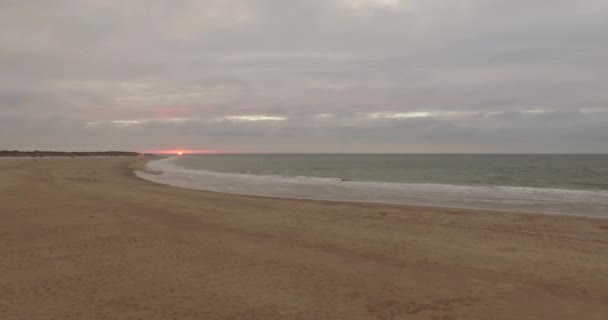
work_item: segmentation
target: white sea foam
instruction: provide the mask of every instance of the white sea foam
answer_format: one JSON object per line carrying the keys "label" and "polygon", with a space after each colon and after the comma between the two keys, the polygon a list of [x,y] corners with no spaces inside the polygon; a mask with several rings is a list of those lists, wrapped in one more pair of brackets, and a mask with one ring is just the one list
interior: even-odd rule
{"label": "white sea foam", "polygon": [[345,181],[335,178],[303,177],[290,177],[271,175],[259,175],[243,173],[224,173],[182,168],[171,164],[175,157],[148,162],[147,169],[163,172],[157,175],[137,171],[139,177],[156,182],[184,188],[248,195],[308,199],[382,203],[497,210],[553,214],[561,214],[608,218],[608,191],[589,191],[496,186],[461,186],[434,184]]}

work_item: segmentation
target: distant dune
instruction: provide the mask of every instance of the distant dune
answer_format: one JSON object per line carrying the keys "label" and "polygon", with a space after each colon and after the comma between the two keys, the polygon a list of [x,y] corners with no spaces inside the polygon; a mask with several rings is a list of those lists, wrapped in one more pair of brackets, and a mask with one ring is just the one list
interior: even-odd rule
{"label": "distant dune", "polygon": [[42,157],[53,156],[76,157],[99,156],[136,156],[141,155],[136,152],[114,151],[88,152],[73,152],[51,151],[32,151],[2,150],[0,153],[0,157]]}

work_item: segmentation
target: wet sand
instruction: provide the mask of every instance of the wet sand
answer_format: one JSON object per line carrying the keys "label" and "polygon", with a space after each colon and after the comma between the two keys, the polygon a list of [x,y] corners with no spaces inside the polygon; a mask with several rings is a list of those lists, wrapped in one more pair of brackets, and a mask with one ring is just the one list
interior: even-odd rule
{"label": "wet sand", "polygon": [[469,210],[260,198],[172,188],[136,178],[131,170],[142,166],[126,158],[106,158],[0,159],[0,319],[387,319],[608,319],[608,220],[527,214],[497,213]]}

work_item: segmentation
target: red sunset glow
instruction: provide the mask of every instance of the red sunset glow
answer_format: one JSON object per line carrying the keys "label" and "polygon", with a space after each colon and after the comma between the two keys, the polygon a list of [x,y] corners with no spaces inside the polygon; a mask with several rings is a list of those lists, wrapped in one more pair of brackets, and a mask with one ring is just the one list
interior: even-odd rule
{"label": "red sunset glow", "polygon": [[190,108],[170,107],[165,107],[163,108],[156,108],[151,110],[153,114],[157,117],[162,119],[165,118],[178,118],[191,116],[192,112]]}
{"label": "red sunset glow", "polygon": [[201,154],[203,154],[226,153],[224,152],[215,150],[187,149],[165,149],[161,150],[152,150],[140,151],[143,153],[157,154],[178,155]]}

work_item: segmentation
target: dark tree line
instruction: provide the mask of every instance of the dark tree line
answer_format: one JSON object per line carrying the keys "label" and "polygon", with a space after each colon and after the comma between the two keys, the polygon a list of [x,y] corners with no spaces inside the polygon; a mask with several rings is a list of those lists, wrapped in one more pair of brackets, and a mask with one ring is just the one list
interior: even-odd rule
{"label": "dark tree line", "polygon": [[33,151],[1,150],[0,153],[0,157],[45,157],[49,156],[72,157],[102,156],[137,156],[140,154],[136,152],[114,151],[92,152],[72,152],[50,151]]}

